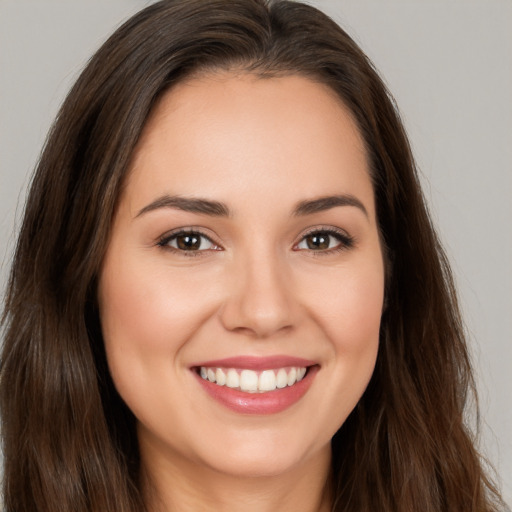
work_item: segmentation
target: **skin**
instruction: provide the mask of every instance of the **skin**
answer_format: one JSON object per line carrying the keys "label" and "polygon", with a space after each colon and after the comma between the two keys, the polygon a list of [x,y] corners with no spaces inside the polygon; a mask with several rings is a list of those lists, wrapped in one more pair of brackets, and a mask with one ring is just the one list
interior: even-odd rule
{"label": "skin", "polygon": [[[329,511],[330,440],[358,402],[372,374],[377,353],[384,289],[384,268],[371,183],[362,139],[347,109],[329,88],[300,76],[261,79],[253,76],[218,73],[183,82],[164,95],[151,115],[135,153],[131,169],[119,203],[99,283],[100,314],[109,367],[117,389],[138,420],[138,431],[143,467],[153,489],[146,494],[151,510],[208,511]],[[280,354],[315,360],[320,368],[306,394],[296,404],[274,415],[246,415],[229,410],[205,393],[189,366],[197,362],[241,355],[270,356]],[[146,208],[165,194],[223,202],[230,211],[229,216],[215,216],[166,206]],[[196,228],[207,236],[198,250],[188,252],[158,243],[165,235],[180,228]],[[298,203],[335,195],[349,195],[363,206],[336,206],[303,215],[293,214]],[[326,234],[329,249],[308,245],[310,230],[334,229],[354,239],[351,247]]]}

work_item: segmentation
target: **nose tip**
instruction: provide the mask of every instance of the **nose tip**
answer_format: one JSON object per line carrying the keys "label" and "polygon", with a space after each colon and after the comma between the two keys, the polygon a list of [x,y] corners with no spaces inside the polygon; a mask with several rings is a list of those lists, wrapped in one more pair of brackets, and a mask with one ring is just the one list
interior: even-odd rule
{"label": "nose tip", "polygon": [[292,329],[295,322],[295,307],[293,303],[293,296],[291,283],[282,272],[278,272],[275,268],[258,269],[245,269],[241,276],[232,276],[233,287],[222,307],[220,316],[222,324],[227,330],[246,334],[256,338],[264,338],[269,337],[276,333]]}

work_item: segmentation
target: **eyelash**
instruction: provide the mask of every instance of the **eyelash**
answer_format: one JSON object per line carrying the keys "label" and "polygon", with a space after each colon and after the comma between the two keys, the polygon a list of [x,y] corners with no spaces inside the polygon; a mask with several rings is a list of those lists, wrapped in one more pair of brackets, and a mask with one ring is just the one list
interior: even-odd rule
{"label": "eyelash", "polygon": [[[306,250],[316,257],[326,256],[353,248],[355,244],[355,239],[342,230],[335,229],[331,227],[321,228],[323,227],[317,227],[310,230],[303,235],[298,243],[293,247],[296,251]],[[322,250],[304,249],[296,249],[295,248],[309,237],[314,235],[322,235],[335,238],[339,243],[334,247]]]}
{"label": "eyelash", "polygon": [[[328,255],[350,249],[355,245],[355,239],[343,231],[331,227],[327,228],[314,228],[304,234],[298,243],[294,245],[293,249],[297,251],[306,251],[310,252],[315,256],[321,256]],[[187,257],[193,257],[202,256],[206,253],[212,250],[222,250],[222,247],[214,242],[211,238],[199,229],[191,228],[189,229],[183,229],[170,233],[165,234],[158,240],[157,245],[163,249],[171,251]],[[171,241],[175,240],[180,236],[186,235],[195,236],[199,238],[205,239],[214,246],[213,248],[198,250],[189,250],[176,248],[169,245]],[[297,248],[300,244],[313,235],[322,235],[335,238],[339,242],[335,247],[317,250],[309,249],[301,249]]]}
{"label": "eyelash", "polygon": [[[195,257],[202,256],[207,252],[213,250],[221,250],[221,247],[212,240],[211,237],[202,232],[200,229],[194,228],[188,229],[181,229],[177,231],[165,234],[158,240],[157,245],[163,249],[174,252],[187,257]],[[184,236],[186,235],[195,236],[199,238],[205,239],[215,247],[215,248],[199,250],[188,250],[171,247],[170,242],[176,239],[180,236]]]}

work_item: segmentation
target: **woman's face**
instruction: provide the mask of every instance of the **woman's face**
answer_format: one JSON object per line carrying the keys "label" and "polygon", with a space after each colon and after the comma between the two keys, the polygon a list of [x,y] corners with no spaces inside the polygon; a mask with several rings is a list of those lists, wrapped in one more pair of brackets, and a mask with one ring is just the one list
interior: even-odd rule
{"label": "woman's face", "polygon": [[384,285],[384,271],[371,182],[362,139],[347,109],[329,88],[299,76],[261,79],[250,75],[217,74],[182,83],[163,96],[144,129],[116,214],[99,285],[100,315],[109,368],[120,395],[137,418],[142,458],[157,466],[186,464],[238,475],[275,475],[329,456],[331,438],[354,408],[372,375],[377,354]]}

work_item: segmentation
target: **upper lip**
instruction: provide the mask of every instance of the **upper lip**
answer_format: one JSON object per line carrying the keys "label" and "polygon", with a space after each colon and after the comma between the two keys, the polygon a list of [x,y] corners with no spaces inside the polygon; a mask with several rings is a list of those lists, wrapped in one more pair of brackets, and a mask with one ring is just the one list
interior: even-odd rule
{"label": "upper lip", "polygon": [[237,356],[214,360],[204,361],[191,365],[192,368],[197,367],[210,367],[237,368],[253,370],[257,370],[275,369],[287,367],[310,367],[319,363],[302,358],[284,355],[266,356],[252,356],[246,355],[244,356]]}

